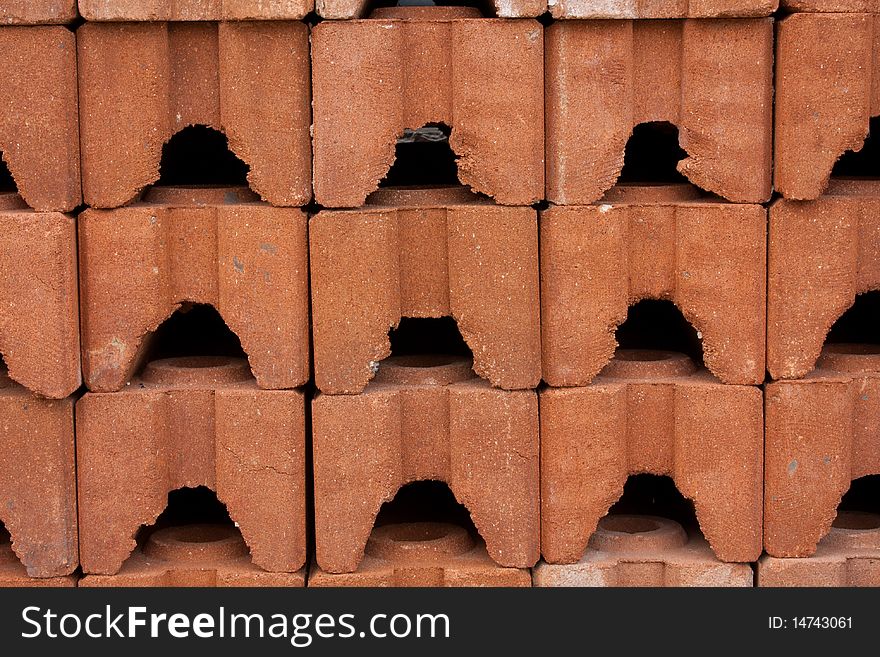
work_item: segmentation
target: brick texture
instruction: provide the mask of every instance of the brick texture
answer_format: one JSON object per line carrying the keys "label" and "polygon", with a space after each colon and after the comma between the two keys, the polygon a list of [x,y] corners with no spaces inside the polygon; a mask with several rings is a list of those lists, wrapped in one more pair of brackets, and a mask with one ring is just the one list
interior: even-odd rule
{"label": "brick texture", "polygon": [[158,180],[163,143],[186,126],[203,125],[222,131],[228,137],[230,149],[250,166],[249,186],[265,200],[277,206],[300,206],[310,201],[309,86],[308,27],[299,22],[230,22],[226,23],[160,23],[86,24],[77,31],[83,150],[83,183],[86,202],[93,207],[114,208],[132,201],[142,189]]}
{"label": "brick texture", "polygon": [[157,530],[133,554],[125,563],[121,571],[113,575],[86,575],[78,585],[84,587],[303,587],[305,583],[305,569],[290,573],[265,572],[252,563],[245,543],[237,529],[223,525],[184,525]]}
{"label": "brick texture", "polygon": [[30,207],[40,211],[71,211],[81,203],[80,162],[76,71],[77,67],[75,35],[66,28],[58,26],[16,27],[0,27],[0,96],[5,100],[0,106],[0,150],[21,195]]}
{"label": "brick texture", "polygon": [[[180,188],[152,188],[141,202],[115,210],[86,210],[80,218],[83,359],[86,383],[92,391],[118,391],[130,380],[149,341],[148,336],[184,302],[212,304],[240,339],[260,388],[291,388],[305,383],[309,377],[309,338],[307,218],[299,209],[270,207],[245,188],[214,188],[203,190]],[[116,302],[124,295],[126,304]]]}
{"label": "brick texture", "polygon": [[0,5],[0,25],[7,24],[62,24],[72,22],[77,16],[77,0],[4,0]]}
{"label": "brick texture", "polygon": [[715,554],[723,561],[742,562],[755,561],[761,552],[763,445],[762,394],[760,388],[719,384],[706,370],[698,370],[687,356],[669,352],[621,350],[591,386],[540,391],[541,452],[542,554],[549,563],[578,563],[600,519],[621,495],[628,475],[642,473],[671,476],[682,494],[693,501],[700,526]]}
{"label": "brick texture", "polygon": [[498,566],[490,558],[482,541],[475,541],[464,528],[443,523],[402,523],[377,527],[372,532],[366,545],[364,557],[355,573],[327,574],[313,564],[309,579],[309,587],[478,587],[482,586],[509,587],[527,587],[531,585],[529,570]]}
{"label": "brick texture", "polygon": [[869,12],[880,12],[880,2],[877,0],[781,0],[781,6],[786,9],[799,12],[809,12],[838,13],[854,12],[858,13]]}
{"label": "brick texture", "polygon": [[697,18],[762,17],[769,16],[778,8],[779,0],[650,0],[646,2],[642,0],[549,0],[549,9],[554,18],[603,19],[650,19]]}
{"label": "brick texture", "polygon": [[802,586],[811,587],[852,587],[856,586],[875,587],[880,586],[880,515],[856,512],[842,512],[836,519],[830,533],[820,542],[815,554],[808,558],[776,558],[765,554],[758,563],[758,586],[782,587]]}
{"label": "brick texture", "polygon": [[305,564],[305,442],[304,397],[302,391],[259,391],[243,359],[193,357],[154,361],[121,393],[87,393],[77,404],[77,444],[81,534],[80,549],[83,571],[92,574],[116,574],[135,546],[133,538],[140,526],[153,523],[166,506],[168,493],[180,487],[205,486],[215,491],[239,526],[256,565],[272,572],[294,572]]}
{"label": "brick texture", "polygon": [[622,169],[627,141],[635,126],[645,122],[667,121],[678,126],[680,145],[689,155],[677,167],[693,184],[732,201],[752,203],[766,202],[771,193],[773,23],[771,19],[711,20],[690,19],[675,21],[560,21],[547,28],[545,41],[547,198],[555,204],[584,205],[598,200],[617,180]]}
{"label": "brick texture", "polygon": [[541,379],[537,218],[534,209],[502,207],[475,198],[458,188],[423,191],[386,191],[372,198],[374,203],[358,210],[322,211],[310,219],[311,281],[316,384],[321,391],[332,394],[360,392],[371,378],[377,363],[390,354],[388,332],[403,317],[453,317],[475,357],[474,371],[495,386],[507,389],[534,388]]}
{"label": "brick texture", "polygon": [[609,515],[599,521],[598,527],[591,537],[588,548],[578,563],[567,565],[555,565],[541,562],[534,570],[534,586],[547,587],[753,587],[753,572],[750,564],[725,564],[716,558],[708,544],[698,533],[690,535],[677,523],[671,520],[651,516]]}
{"label": "brick texture", "polygon": [[726,384],[760,384],[765,380],[766,212],[761,206],[736,205],[699,198],[696,188],[684,185],[667,187],[616,187],[596,206],[553,206],[540,214],[543,379],[552,386],[587,385],[611,359],[616,349],[615,329],[627,318],[627,307],[644,298],[673,300],[702,337],[704,359],[710,371]]}
{"label": "brick texture", "polygon": [[870,118],[880,114],[880,99],[874,62],[878,50],[875,46],[878,16],[869,14],[794,14],[780,21],[777,33],[775,163],[775,188],[788,199],[809,200],[818,198],[826,188],[835,163],[847,150],[860,150],[868,133]]}
{"label": "brick texture", "polygon": [[375,379],[361,395],[334,396],[318,394],[312,405],[314,455],[317,562],[322,570],[335,573],[356,571],[379,509],[406,483],[422,480],[446,481],[458,500],[468,509],[493,561],[501,565],[520,568],[532,566],[539,557],[539,450],[537,394],[532,391],[500,391],[472,375],[469,361],[454,358],[406,356],[383,362]]}
{"label": "brick texture", "polygon": [[53,398],[63,398],[75,391],[81,384],[79,357],[78,302],[76,263],[76,227],[74,218],[60,213],[34,211],[28,208],[17,194],[0,194],[0,268],[3,272],[0,282],[0,349],[12,379],[40,395]]}
{"label": "brick texture", "polygon": [[227,21],[250,20],[300,20],[314,8],[313,0],[79,0],[79,9],[85,19],[92,21]]}
{"label": "brick texture", "polygon": [[72,399],[51,400],[35,397],[21,386],[9,380],[3,371],[0,375],[0,443],[3,447],[0,451],[0,519],[11,536],[15,564],[4,546],[0,544],[0,582],[8,582],[8,576],[21,583],[17,578],[26,572],[29,577],[47,578],[68,575],[78,567],[77,542],[77,514],[74,451],[74,415]]}
{"label": "brick texture", "polygon": [[[400,8],[378,7],[370,10],[376,3],[366,0],[315,0],[316,11],[322,18],[331,19],[349,19],[369,17],[381,17],[389,14],[389,8],[393,14]],[[492,0],[491,4],[497,17],[502,18],[536,17],[541,15],[547,11],[547,0]],[[413,14],[417,11],[424,13],[431,11],[420,8],[406,7]]]}
{"label": "brick texture", "polygon": [[766,387],[766,454],[764,531],[766,552],[776,557],[800,557],[812,555],[819,540],[830,531],[841,498],[848,489],[852,480],[871,474],[880,474],[880,452],[876,444],[876,428],[880,419],[880,348],[876,345],[830,344],[824,350],[817,369],[803,380],[774,382]]}
{"label": "brick texture", "polygon": [[838,318],[854,303],[857,294],[880,288],[880,182],[865,180],[835,180],[825,196],[808,203],[779,200],[771,207],[769,228],[767,366],[774,379],[792,379],[802,377],[812,370],[828,332]]}
{"label": "brick texture", "polygon": [[431,123],[443,123],[452,129],[448,144],[457,156],[459,181],[505,205],[531,205],[543,197],[543,27],[534,20],[472,19],[473,8],[395,8],[380,19],[319,23],[312,32],[315,198],[326,207],[359,207],[376,187],[394,162],[396,141],[406,128],[416,129]]}

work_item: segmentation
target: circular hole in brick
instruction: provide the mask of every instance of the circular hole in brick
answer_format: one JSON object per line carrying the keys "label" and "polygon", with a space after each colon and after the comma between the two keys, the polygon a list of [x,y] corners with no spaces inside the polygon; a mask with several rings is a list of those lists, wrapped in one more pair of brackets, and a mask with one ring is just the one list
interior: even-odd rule
{"label": "circular hole in brick", "polygon": [[468,380],[475,377],[470,359],[454,355],[436,354],[415,355],[393,356],[379,362],[375,382],[408,385],[445,385]]}
{"label": "circular hole in brick", "polygon": [[156,360],[147,364],[141,377],[145,382],[172,385],[206,385],[211,386],[246,381],[252,378],[247,359],[219,356],[188,356]]}
{"label": "circular hole in brick", "polygon": [[630,516],[607,516],[600,520],[599,526],[606,531],[629,534],[636,534],[656,531],[661,528],[660,523],[648,517]]}
{"label": "circular hole in brick", "polygon": [[696,366],[691,358],[685,354],[671,351],[644,349],[618,349],[614,357],[604,369],[602,374],[609,377],[624,379],[656,378],[686,376],[692,374],[696,371]]}
{"label": "circular hole in brick", "polygon": [[880,529],[880,515],[872,513],[852,511],[840,511],[832,524],[835,529],[862,531],[870,531]]}
{"label": "circular hole in brick", "polygon": [[449,523],[433,522],[413,522],[383,525],[374,528],[367,543],[366,552],[377,558],[398,561],[421,561],[464,553],[472,548],[474,543],[468,531],[463,527]]}
{"label": "circular hole in brick", "polygon": [[600,519],[597,529],[590,538],[589,546],[593,549],[605,552],[621,552],[640,553],[657,552],[684,546],[687,542],[687,534],[681,525],[673,520],[652,516],[622,514],[620,515],[608,515]]}
{"label": "circular hole in brick", "polygon": [[860,343],[831,343],[824,346],[820,357],[817,363],[817,367],[841,372],[852,373],[880,371],[880,344]]}
{"label": "circular hole in brick", "polygon": [[180,561],[213,561],[237,558],[248,554],[248,549],[240,533],[234,526],[217,524],[196,524],[192,525],[175,526],[157,530],[150,535],[144,552],[151,558]]}

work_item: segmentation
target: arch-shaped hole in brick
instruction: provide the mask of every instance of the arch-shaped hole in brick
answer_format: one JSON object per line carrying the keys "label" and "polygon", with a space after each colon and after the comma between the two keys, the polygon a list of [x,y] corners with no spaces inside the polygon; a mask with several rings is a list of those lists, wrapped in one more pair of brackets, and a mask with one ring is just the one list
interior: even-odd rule
{"label": "arch-shaped hole in brick", "polygon": [[880,291],[870,291],[857,296],[854,303],[835,323],[829,331],[826,338],[825,344],[853,343],[858,344],[880,344]]}
{"label": "arch-shaped hole in brick", "polygon": [[657,184],[688,183],[687,179],[677,170],[678,162],[687,157],[687,153],[679,146],[679,132],[676,126],[667,121],[639,123],[634,129],[626,145],[624,164],[617,184]]}
{"label": "arch-shaped hole in brick", "polygon": [[11,540],[11,536],[4,523],[0,520],[0,563],[14,560],[19,561],[12,549]]}
{"label": "arch-shaped hole in brick", "polygon": [[0,194],[17,193],[18,191],[17,185],[5,161],[2,157],[2,153],[0,153]]}
{"label": "arch-shaped hole in brick", "polygon": [[[490,0],[454,0],[447,2],[441,0],[437,2],[430,0],[362,0],[361,9],[356,15],[372,17],[392,17],[381,11],[390,8],[408,8],[461,7],[477,9],[483,17],[495,17],[497,14],[494,3]],[[377,14],[373,13],[379,10]]]}
{"label": "arch-shaped hole in brick", "polygon": [[[679,492],[671,477],[648,474],[629,475],[620,499],[612,505],[606,517],[618,515],[631,516],[651,516],[669,519],[678,523],[687,530],[699,530],[694,504]],[[629,523],[630,527],[639,528],[636,523]],[[604,524],[607,530],[608,519]],[[613,529],[614,523],[612,519],[611,524]]]}
{"label": "arch-shaped hole in brick", "polygon": [[431,318],[414,318],[404,317],[396,327],[389,332],[391,348],[391,357],[412,356],[438,355],[473,359],[473,354],[461,334],[455,321],[452,317]]}
{"label": "arch-shaped hole in brick", "polygon": [[617,328],[616,337],[619,349],[634,350],[658,350],[684,353],[699,365],[703,360],[702,337],[671,301],[666,300],[644,299],[629,307],[626,321]]}
{"label": "arch-shaped hole in brick", "polygon": [[450,127],[435,122],[416,129],[406,129],[398,139],[395,148],[395,159],[386,175],[379,183],[379,188],[396,187],[426,187],[460,185],[458,177],[457,157],[449,145]]}
{"label": "arch-shaped hole in brick", "polygon": [[846,151],[838,160],[832,170],[831,178],[867,178],[880,179],[880,117],[873,117],[870,121],[869,133],[859,151]]}
{"label": "arch-shaped hole in brick", "polygon": [[[392,500],[383,504],[375,520],[374,528],[405,523],[435,523],[451,525],[465,529],[472,538],[479,535],[466,507],[457,501],[449,486],[443,481],[424,480],[409,483],[400,488]],[[426,529],[422,541],[431,533]]]}
{"label": "arch-shaped hole in brick", "polygon": [[249,167],[230,150],[227,138],[222,132],[203,125],[188,126],[176,133],[163,147],[160,169],[160,177],[155,184],[159,186],[247,186]]}
{"label": "arch-shaped hole in brick", "polygon": [[[151,335],[144,350],[143,365],[156,360],[172,358],[207,357],[220,357],[238,359],[247,359],[240,340],[228,327],[219,313],[211,305],[184,303]],[[205,360],[203,367],[216,363],[212,360]]]}
{"label": "arch-shaped hole in brick", "polygon": [[852,481],[849,489],[842,498],[837,510],[838,518],[846,512],[880,513],[880,474],[864,476]]}

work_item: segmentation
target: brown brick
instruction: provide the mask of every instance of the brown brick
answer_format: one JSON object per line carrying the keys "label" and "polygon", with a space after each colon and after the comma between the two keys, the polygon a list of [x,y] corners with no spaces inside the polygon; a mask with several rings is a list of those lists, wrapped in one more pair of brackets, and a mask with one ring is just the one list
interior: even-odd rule
{"label": "brown brick", "polygon": [[360,395],[333,396],[318,394],[312,405],[314,454],[317,563],[322,570],[335,573],[356,571],[378,511],[406,483],[422,480],[446,481],[458,500],[467,508],[495,563],[518,568],[533,566],[539,555],[539,508],[538,419],[537,396],[534,391],[503,391],[492,388],[471,373],[469,360],[431,356],[396,357],[381,364],[375,381]]}
{"label": "brown brick", "polygon": [[193,357],[154,361],[120,393],[87,393],[77,404],[77,441],[81,535],[80,548],[83,571],[92,574],[116,574],[135,546],[133,538],[140,526],[153,523],[166,506],[168,493],[180,487],[205,486],[215,491],[239,526],[257,567],[272,571],[295,572],[305,563],[305,444],[304,397],[302,391],[259,391],[243,359]]}
{"label": "brown brick", "polygon": [[600,519],[621,495],[628,475],[642,473],[671,476],[682,494],[694,502],[698,521],[715,554],[723,561],[742,562],[755,561],[761,552],[763,426],[761,389],[753,387],[720,384],[706,370],[698,370],[687,356],[678,353],[640,350],[621,350],[589,387],[541,390],[542,554],[548,563],[578,563]]}
{"label": "brown brick", "polygon": [[626,144],[635,126],[645,122],[667,121],[678,126],[680,145],[690,156],[678,163],[678,170],[699,187],[735,202],[761,203],[771,195],[771,166],[773,19],[688,19],[669,21],[559,21],[547,28],[545,41],[547,197],[553,203],[582,206],[597,200],[614,185],[622,169]]}
{"label": "brown brick", "polygon": [[474,197],[460,187],[419,191],[385,190],[371,197],[371,204],[358,210],[322,211],[310,219],[313,321],[316,384],[321,391],[331,394],[361,392],[375,372],[376,364],[391,353],[388,332],[404,317],[454,317],[462,335],[475,355],[474,371],[493,385],[507,389],[534,388],[541,379],[537,218],[534,209],[503,207]]}
{"label": "brown brick", "polygon": [[313,563],[309,578],[309,587],[529,587],[531,583],[529,570],[499,566],[492,561],[483,542],[472,538],[465,528],[445,523],[418,522],[384,525],[373,530],[366,544],[365,555],[357,570],[351,573],[332,574],[322,571]]}
{"label": "brown brick", "polygon": [[766,240],[766,211],[758,205],[734,205],[700,197],[696,188],[686,185],[665,187],[614,187],[599,204],[587,206],[553,206],[540,214],[543,364],[544,380],[551,386],[587,385],[611,359],[616,349],[615,330],[626,318],[628,306],[646,298],[673,300],[702,337],[705,362],[710,371],[726,384],[763,384],[765,372]]}
{"label": "brown brick", "polygon": [[29,577],[25,568],[14,553],[9,542],[4,542],[0,538],[0,588],[13,587],[75,587],[77,581],[75,576],[62,576],[42,578]]}
{"label": "brown brick", "polygon": [[813,202],[777,201],[770,209],[769,233],[767,362],[770,373],[776,379],[800,378],[813,369],[828,332],[835,322],[854,302],[857,294],[880,288],[880,182],[864,180],[834,180],[826,195]]}
{"label": "brown brick", "polygon": [[758,562],[758,585],[772,587],[790,586],[826,587],[830,586],[847,587],[861,586],[870,587],[880,586],[880,515],[855,512],[842,512],[835,521],[830,533],[822,539],[814,555],[806,558],[777,558],[766,555]]}
{"label": "brown brick", "polygon": [[3,0],[0,4],[0,24],[64,24],[73,21],[77,16],[77,0]]}
{"label": "brown brick", "polygon": [[803,12],[821,12],[826,13],[843,12],[855,12],[859,13],[868,12],[880,12],[880,2],[877,0],[781,0],[780,4],[784,8],[792,11]]}
{"label": "brown brick", "polygon": [[310,200],[309,87],[308,27],[302,22],[248,22],[212,23],[161,23],[87,24],[78,29],[79,69],[83,154],[83,185],[87,204],[108,209],[129,203],[142,189],[158,180],[162,145],[187,125],[204,125],[225,132],[231,150],[250,166],[249,184],[262,198],[276,206],[300,206]]}
{"label": "brown brick", "polygon": [[[387,7],[378,7],[371,12],[371,7],[377,4],[368,0],[315,0],[316,10],[321,17],[329,19],[344,19],[363,18],[368,15],[372,17],[388,15]],[[547,11],[547,0],[492,0],[491,4],[494,10],[494,14],[500,18],[538,17]],[[425,9],[419,7],[417,11],[427,13]],[[413,10],[414,6],[408,6],[407,10]]]}
{"label": "brown brick", "polygon": [[[214,306],[241,340],[260,388],[293,388],[309,379],[308,274],[307,217],[300,209],[270,207],[245,188],[189,189],[185,188],[152,188],[141,202],[115,210],[87,210],[80,216],[80,253],[82,301],[83,360],[86,383],[92,391],[110,392],[121,389],[139,366],[150,334],[184,302],[205,303]],[[117,303],[124,296],[126,304]]]}
{"label": "brown brick", "polygon": [[76,224],[73,218],[60,213],[36,212],[28,208],[17,194],[0,194],[0,268],[3,272],[0,282],[0,347],[11,378],[39,395],[54,398],[63,398],[75,391],[81,384],[79,355],[78,304],[76,261]]}
{"label": "brown brick", "polygon": [[766,551],[776,557],[802,557],[812,555],[820,539],[829,532],[842,496],[849,489],[851,481],[870,474],[880,474],[880,452],[876,440],[876,428],[880,422],[880,347],[873,345],[830,344],[824,349],[817,369],[802,380],[774,382],[766,387],[766,452],[764,534]]}
{"label": "brown brick", "polygon": [[0,519],[12,537],[12,545],[19,564],[13,567],[2,565],[10,561],[3,556],[4,547],[0,544],[0,582],[19,573],[33,577],[48,578],[71,574],[78,566],[77,543],[77,514],[75,472],[73,399],[51,400],[35,397],[20,385],[12,383],[2,371],[0,378]]}
{"label": "brown brick", "polygon": [[716,558],[708,544],[699,533],[690,535],[676,522],[661,517],[630,515],[610,515],[601,519],[582,558],[577,563],[568,565],[555,565],[542,562],[534,570],[534,586],[544,587],[753,587],[753,572],[750,564],[725,564]]}
{"label": "brown brick", "polygon": [[85,19],[92,21],[225,21],[248,20],[300,20],[314,8],[313,0],[79,0],[79,9]]}
{"label": "brown brick", "polygon": [[775,160],[775,188],[787,198],[801,200],[817,199],[826,188],[835,162],[848,150],[860,150],[868,133],[870,117],[880,115],[880,97],[877,92],[875,58],[880,51],[875,45],[877,14],[794,14],[779,22],[777,41]]}
{"label": "brown brick", "polygon": [[431,123],[443,123],[451,128],[449,144],[457,156],[459,181],[505,205],[530,205],[543,198],[543,114],[542,25],[532,20],[473,19],[473,8],[407,7],[386,9],[374,19],[319,23],[312,32],[315,199],[327,207],[360,207],[394,162],[396,141],[405,129],[416,129]]}
{"label": "brown brick", "polygon": [[57,26],[32,27],[0,27],[0,95],[4,100],[0,109],[0,150],[21,195],[30,207],[40,211],[71,211],[81,203],[79,159],[80,160],[76,69],[77,65],[75,36],[68,28]]}
{"label": "brown brick", "polygon": [[267,572],[252,564],[247,546],[238,530],[231,526],[202,524],[171,527],[154,531],[143,545],[139,546],[116,575],[86,575],[78,584],[82,587],[305,587],[305,569],[290,573]]}
{"label": "brown brick", "polygon": [[549,9],[554,18],[599,19],[650,19],[697,18],[764,17],[771,15],[778,7],[780,0],[650,0],[646,2],[642,0],[549,0]]}

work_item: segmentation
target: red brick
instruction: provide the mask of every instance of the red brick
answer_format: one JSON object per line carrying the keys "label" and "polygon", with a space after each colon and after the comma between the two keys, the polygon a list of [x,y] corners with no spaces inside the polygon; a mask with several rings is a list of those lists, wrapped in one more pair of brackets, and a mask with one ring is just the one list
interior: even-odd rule
{"label": "red brick", "polygon": [[[214,305],[241,340],[260,388],[293,388],[309,379],[309,339],[307,215],[298,209],[270,207],[245,188],[216,188],[200,190],[162,187],[150,190],[143,201],[117,210],[86,210],[80,217],[83,360],[86,383],[92,391],[111,392],[122,388],[138,366],[151,333],[185,301]],[[117,303],[124,296],[126,304]]]}
{"label": "red brick", "polygon": [[622,169],[627,141],[635,126],[645,122],[667,121],[678,126],[680,145],[690,156],[678,163],[678,170],[699,187],[736,202],[761,203],[771,195],[771,166],[773,19],[690,19],[668,21],[559,21],[547,28],[545,41],[547,198],[554,203],[583,206],[597,200],[616,183]]}
{"label": "red brick", "polygon": [[767,365],[774,379],[792,379],[802,377],[812,370],[829,330],[840,316],[854,303],[857,294],[880,288],[880,182],[865,180],[834,180],[827,194],[815,201],[806,203],[779,200],[771,208],[769,230]]}
{"label": "red brick", "polygon": [[0,348],[11,377],[34,392],[46,397],[63,398],[75,391],[81,384],[80,372],[76,259],[76,224],[73,218],[60,213],[36,212],[28,208],[17,194],[0,194],[0,268],[4,273],[0,280]]}
{"label": "red brick", "polygon": [[205,486],[215,491],[239,526],[257,567],[272,571],[293,573],[305,564],[305,444],[304,397],[302,391],[259,391],[243,359],[193,357],[154,361],[120,393],[87,393],[77,404],[77,445],[81,535],[80,550],[83,571],[92,574],[116,574],[135,546],[134,536],[141,525],[153,524],[166,505],[168,493],[182,487]]}
{"label": "red brick", "polygon": [[305,569],[290,573],[265,572],[253,564],[248,553],[248,548],[237,529],[223,525],[183,525],[155,531],[132,555],[116,575],[86,575],[78,584],[82,587],[303,587],[305,583]]}
{"label": "red brick", "polygon": [[781,6],[786,9],[799,12],[822,12],[826,13],[843,12],[880,12],[880,2],[877,0],[781,0]]}
{"label": "red brick", "polygon": [[248,20],[300,20],[314,8],[313,0],[79,0],[79,9],[85,19],[92,21],[225,21]]}
{"label": "red brick", "polygon": [[107,209],[128,203],[158,178],[163,143],[186,126],[203,125],[225,132],[231,150],[250,166],[249,184],[262,198],[276,206],[300,206],[310,200],[309,86],[308,27],[300,22],[229,22],[221,23],[161,23],[85,24],[77,32],[83,149],[83,186],[87,204]]}
{"label": "red brick", "polygon": [[808,586],[813,587],[851,587],[858,586],[875,587],[880,586],[880,515],[855,512],[842,512],[836,520],[829,534],[822,539],[815,554],[807,558],[777,558],[766,555],[758,562],[758,585],[772,587]]}
{"label": "red brick", "polygon": [[549,9],[554,18],[601,19],[650,19],[697,18],[764,17],[771,15],[778,7],[780,0],[650,0],[646,2],[642,0],[549,0]]}
{"label": "red brick", "polygon": [[601,519],[582,558],[577,563],[569,565],[555,565],[541,562],[534,570],[534,586],[546,587],[752,587],[754,574],[750,565],[723,563],[716,558],[705,539],[698,533],[689,535],[682,526],[672,520],[650,516],[609,515]]}
{"label": "red brick", "polygon": [[847,150],[860,150],[868,133],[870,117],[880,115],[880,98],[875,91],[878,78],[874,61],[880,50],[875,45],[877,14],[794,14],[779,22],[777,41],[775,160],[775,188],[787,198],[801,200],[815,200],[827,188],[833,165]]}
{"label": "red brick", "polygon": [[4,0],[0,5],[0,24],[64,24],[73,21],[77,16],[77,0]]}
{"label": "red brick", "polygon": [[599,204],[587,206],[553,206],[540,214],[543,360],[544,380],[551,386],[587,385],[608,363],[616,350],[615,330],[627,317],[627,307],[644,298],[673,300],[702,337],[705,362],[710,371],[726,384],[763,384],[765,372],[766,246],[766,211],[758,205],[733,205],[700,197],[697,189],[684,185],[665,187],[614,187]]}
{"label": "red brick", "polygon": [[3,371],[0,375],[0,470],[0,520],[11,535],[13,551],[20,563],[9,566],[10,559],[3,556],[4,547],[0,544],[0,583],[27,573],[29,577],[49,578],[71,574],[78,566],[77,545],[77,514],[75,472],[73,399],[51,400],[35,397],[21,386],[10,381]]}
{"label": "red brick", "polygon": [[454,317],[461,333],[475,356],[474,371],[493,385],[507,389],[534,388],[541,379],[537,216],[533,209],[504,207],[480,200],[459,187],[421,191],[385,190],[371,197],[371,204],[358,210],[322,211],[310,219],[310,239],[315,379],[319,390],[331,394],[361,392],[374,373],[378,362],[390,354],[388,332],[404,317]]}
{"label": "red brick", "polygon": [[25,568],[14,553],[8,541],[4,543],[0,539],[0,588],[11,587],[75,587],[77,581],[75,576],[63,576],[43,578],[37,578],[29,577]]}
{"label": "red brick", "polygon": [[829,532],[842,496],[849,489],[851,481],[870,474],[880,474],[880,450],[877,445],[877,427],[880,421],[880,346],[833,344],[824,349],[817,369],[802,380],[773,382],[766,389],[766,452],[764,534],[767,553],[779,557],[802,557],[812,555],[820,539]]}
{"label": "red brick", "polygon": [[527,587],[531,585],[529,570],[498,566],[491,560],[482,541],[473,539],[465,529],[452,524],[419,522],[384,525],[373,530],[366,544],[365,555],[357,570],[351,573],[331,574],[323,571],[313,564],[309,578],[309,587]]}
{"label": "red brick", "polygon": [[500,565],[519,568],[532,566],[539,557],[539,452],[537,394],[533,391],[500,391],[471,374],[469,360],[431,356],[396,357],[381,364],[376,378],[361,395],[334,396],[318,394],[312,404],[314,458],[317,562],[322,570],[333,573],[357,571],[378,511],[406,483],[422,480],[446,481],[457,498],[468,510],[494,561]]}
{"label": "red brick", "polygon": [[0,95],[4,100],[0,113],[0,150],[21,195],[30,207],[40,211],[71,211],[81,203],[79,159],[80,159],[76,70],[77,66],[75,36],[68,28],[57,26],[33,27],[0,27]]}
{"label": "red brick", "polygon": [[[366,0],[315,0],[316,10],[321,17],[328,19],[349,19],[382,16],[388,15],[388,7],[379,7],[371,9],[376,3]],[[501,18],[538,17],[547,11],[547,0],[492,0],[491,4],[495,15]],[[393,10],[400,9],[396,6]],[[411,5],[406,9],[412,9]]]}
{"label": "red brick", "polygon": [[319,23],[312,32],[314,115],[314,172],[316,201],[327,207],[358,207],[375,188],[394,162],[396,141],[405,129],[416,129],[430,123],[443,123],[451,128],[449,144],[457,156],[459,181],[505,205],[530,205],[543,198],[543,114],[542,25],[532,20],[473,19],[475,8],[400,7],[385,10],[374,19]]}
{"label": "red brick", "polygon": [[542,554],[549,563],[572,564],[580,560],[600,519],[620,496],[629,475],[643,473],[672,476],[681,494],[693,501],[700,526],[715,554],[723,561],[742,562],[755,561],[761,552],[763,426],[761,389],[754,387],[719,384],[706,370],[698,370],[686,355],[669,352],[621,350],[589,387],[541,390],[540,394],[542,519]]}

